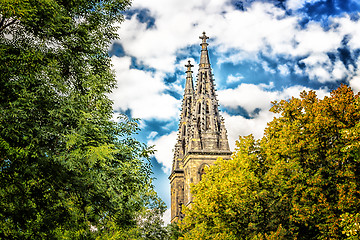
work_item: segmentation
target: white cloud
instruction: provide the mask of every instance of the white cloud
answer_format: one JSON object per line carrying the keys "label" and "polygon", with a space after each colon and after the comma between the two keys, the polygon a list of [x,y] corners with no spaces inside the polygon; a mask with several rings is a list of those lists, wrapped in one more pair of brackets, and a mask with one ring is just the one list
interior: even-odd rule
{"label": "white cloud", "polygon": [[307,25],[307,27],[301,30],[296,30],[295,34],[295,41],[298,43],[294,49],[291,54],[295,56],[303,56],[307,54],[311,54],[326,53],[335,50],[341,46],[342,37],[335,29],[331,29],[327,31],[321,27],[320,23],[312,22]]}
{"label": "white cloud", "polygon": [[249,113],[253,112],[257,108],[264,110],[269,109],[271,104],[271,100],[275,98],[276,93],[272,92],[264,91],[260,86],[252,84],[240,84],[237,88],[233,89],[229,89],[218,91],[218,95],[220,104],[225,107],[234,108],[234,109],[238,106],[242,107]]}
{"label": "white cloud", "polygon": [[235,74],[235,76],[231,74],[228,76],[226,82],[229,83],[234,83],[239,81],[243,79],[244,79],[244,75],[243,77],[240,73],[236,73],[238,74]]}
{"label": "white cloud", "polygon": [[134,1],[133,8],[147,8],[156,19],[154,28],[146,29],[146,23],[140,23],[135,15],[129,20],[124,22],[121,26],[119,33],[121,37],[120,42],[123,46],[127,54],[136,57],[138,61],[145,65],[163,72],[172,73],[174,69],[177,51],[192,44],[199,44],[198,36],[204,30],[208,28],[203,25],[198,25],[205,19],[211,17],[221,16],[221,12],[223,8],[223,2],[219,1],[195,1],[184,3],[183,1],[177,0],[173,1],[161,0],[152,1],[142,0]]}
{"label": "white cloud", "polygon": [[177,131],[174,131],[167,135],[164,135],[154,140],[150,140],[147,145],[155,145],[155,151],[156,149],[155,156],[157,161],[163,166],[163,170],[166,174],[170,174],[171,169],[173,160],[173,154],[174,156],[173,149],[174,149],[177,137]]}
{"label": "white cloud", "polygon": [[148,136],[147,138],[150,139],[154,139],[158,134],[158,132],[152,131]]}
{"label": "white cloud", "polygon": [[331,74],[334,79],[342,79],[346,77],[347,70],[344,65],[341,61],[338,61],[334,64],[333,69]]}
{"label": "white cloud", "polygon": [[360,92],[360,76],[356,76],[352,78],[349,82],[350,82],[350,86],[353,90],[355,93]]}
{"label": "white cloud", "polygon": [[294,39],[294,29],[297,24],[297,18],[286,15],[285,11],[276,7],[272,4],[266,3],[255,3],[244,12],[240,11],[229,11],[224,14],[224,18],[214,23],[211,33],[216,36],[216,44],[221,46],[220,50],[226,52],[232,49],[238,49],[255,55],[261,50],[265,50],[269,44],[274,52],[287,53],[292,49],[292,39]]}
{"label": "white cloud", "polygon": [[[229,89],[218,91],[219,102],[222,106],[230,108],[235,109],[239,106],[245,109],[248,113],[252,113],[254,110],[259,109],[267,111],[271,106],[271,102],[277,100],[288,99],[292,97],[299,97],[300,92],[304,90],[309,91],[312,89],[302,86],[295,86],[283,89],[282,91],[268,91],[268,87],[271,86],[271,82],[270,85],[240,84],[237,88],[233,89]],[[327,94],[327,89],[321,89],[316,91],[321,98]]]}
{"label": "white cloud", "polygon": [[257,117],[253,119],[247,119],[241,116],[231,116],[226,113],[222,113],[225,121],[225,125],[228,133],[228,138],[230,147],[233,152],[235,145],[235,141],[239,139],[239,136],[246,136],[252,134],[258,139],[262,137],[265,128],[268,122],[272,120],[275,115],[268,111],[261,111]]}
{"label": "white cloud", "polygon": [[[156,0],[152,1],[144,0],[138,0],[133,3],[133,9],[148,9],[149,14],[155,18],[155,25],[151,28],[147,28],[147,23],[141,23],[135,15],[121,25],[119,32],[121,39],[117,40],[122,44],[126,54],[135,57],[138,63],[152,68],[161,73],[171,74],[177,69],[182,69],[176,63],[176,57],[179,52],[186,55],[186,47],[194,44],[199,45],[198,37],[204,29],[210,37],[210,46],[221,56],[217,64],[228,62],[238,64],[245,59],[257,60],[259,52],[275,60],[279,54],[291,57],[297,57],[316,58],[329,52],[337,52],[338,47],[342,47],[342,41],[345,35],[349,40],[348,45],[353,49],[360,48],[360,21],[352,21],[348,15],[330,18],[333,23],[328,30],[323,29],[319,22],[311,21],[303,28],[298,23],[303,16],[295,12],[291,15],[287,14],[285,10],[277,7],[270,3],[255,1],[244,11],[235,10],[227,0],[206,0],[193,1],[185,3],[181,0]],[[345,75],[352,74],[345,68],[338,68],[339,64],[335,63],[336,67],[324,68],[321,62],[304,61],[306,68],[303,72],[295,65],[295,74],[307,74],[313,80],[323,82],[341,80]],[[321,0],[290,0],[286,2],[288,8],[295,10],[299,9],[306,3],[313,3]],[[277,70],[284,75],[288,75],[290,66],[280,65]],[[275,74],[275,69],[264,65],[265,70]],[[228,78],[230,82],[235,79]]]}
{"label": "white cloud", "polygon": [[180,102],[170,95],[163,92],[168,88],[163,82],[164,75],[160,73],[153,73],[135,69],[130,69],[131,59],[130,57],[124,57],[120,58],[113,55],[112,62],[116,73],[117,87],[109,97],[114,100],[114,110],[120,110],[124,111],[128,109],[132,110],[132,116],[136,118],[147,119],[155,118],[160,119],[169,119],[177,117],[180,104]]}
{"label": "white cloud", "polygon": [[276,73],[275,69],[271,68],[268,63],[269,62],[263,61],[262,62],[262,68],[267,72],[272,73],[270,74],[274,74]]}
{"label": "white cloud", "polygon": [[301,61],[302,62],[308,65],[317,65],[330,64],[330,61],[326,53],[321,53],[317,54],[314,54],[309,56]]}
{"label": "white cloud", "polygon": [[348,75],[352,75],[352,71],[345,68],[344,64],[339,60],[341,59],[336,59],[335,62],[331,62],[329,58],[326,53],[317,53],[310,56],[300,61],[301,63],[305,63],[306,67],[305,66],[304,72],[306,72],[310,79],[315,79],[320,82],[323,83],[331,81],[335,81],[340,80],[344,78]]}
{"label": "white cloud", "polygon": [[171,218],[171,210],[172,209],[168,208],[163,215],[163,219],[164,223],[165,226],[169,224],[170,224]]}
{"label": "white cloud", "polygon": [[285,64],[281,65],[278,66],[279,73],[280,71],[280,74],[285,75],[289,75],[290,73],[288,66]]}
{"label": "white cloud", "polygon": [[270,82],[269,84],[265,84],[263,83],[259,84],[259,88],[260,87],[263,89],[268,89],[269,90],[274,88],[275,87],[274,82]]}
{"label": "white cloud", "polygon": [[[339,35],[342,36],[346,36],[350,39],[349,40],[348,44],[350,48],[355,49],[360,48],[360,22],[359,20],[355,21],[351,20],[349,15],[345,15],[344,17],[338,18],[332,18],[333,22],[334,22],[334,26],[337,26],[337,30]],[[359,15],[360,17],[360,13],[356,13]]]}
{"label": "white cloud", "polygon": [[[252,134],[257,138],[261,138],[267,123],[271,121],[275,115],[269,111],[271,105],[271,101],[279,101],[283,99],[289,99],[292,97],[299,97],[302,90],[309,91],[312,89],[301,86],[295,86],[287,88],[282,91],[271,91],[273,92],[265,91],[261,86],[250,84],[241,84],[237,89],[228,89],[223,91],[219,91],[219,100],[222,106],[233,108],[240,106],[247,110],[250,113],[257,108],[262,109],[259,113],[254,115],[252,119],[247,119],[241,116],[231,116],[225,112],[223,115],[225,119],[225,123],[228,133],[229,143],[232,149],[234,149],[235,141],[240,136],[245,136]],[[329,95],[328,89],[321,89],[316,91],[318,97],[322,99],[325,96]],[[268,86],[264,85],[262,86],[266,88]]]}

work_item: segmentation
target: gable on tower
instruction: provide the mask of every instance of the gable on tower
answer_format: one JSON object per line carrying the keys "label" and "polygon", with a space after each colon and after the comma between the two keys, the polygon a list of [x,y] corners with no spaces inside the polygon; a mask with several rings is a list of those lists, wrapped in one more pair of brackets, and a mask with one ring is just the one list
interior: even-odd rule
{"label": "gable on tower", "polygon": [[171,185],[171,214],[172,222],[177,221],[183,217],[181,212],[182,206],[191,204],[192,198],[190,191],[190,184],[199,182],[206,166],[213,164],[219,156],[228,160],[231,154],[229,147],[224,121],[219,112],[219,106],[216,93],[213,75],[211,69],[210,61],[207,47],[208,45],[207,41],[208,38],[204,31],[201,38],[201,51],[199,67],[197,77],[196,88],[194,89],[191,66],[190,60],[187,65],[185,86],[180,119],[178,137],[175,145],[172,172],[169,178]]}

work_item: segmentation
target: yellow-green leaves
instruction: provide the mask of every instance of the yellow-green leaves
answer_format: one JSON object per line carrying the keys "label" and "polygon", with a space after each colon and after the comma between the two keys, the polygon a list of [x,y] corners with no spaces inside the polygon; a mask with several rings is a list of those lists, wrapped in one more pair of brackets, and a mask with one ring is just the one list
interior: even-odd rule
{"label": "yellow-green leaves", "polygon": [[343,85],[323,99],[318,99],[314,91],[302,92],[299,98],[293,98],[287,101],[274,102],[271,110],[280,115],[269,123],[262,140],[256,141],[252,136],[242,137],[236,143],[236,149],[230,161],[218,160],[216,164],[208,170],[202,182],[192,188],[196,198],[191,206],[185,211],[186,217],[180,225],[185,232],[184,239],[214,239],[218,238],[253,239],[357,239],[359,229],[360,195],[359,161],[360,141],[360,116],[359,95],[355,95],[349,87]]}

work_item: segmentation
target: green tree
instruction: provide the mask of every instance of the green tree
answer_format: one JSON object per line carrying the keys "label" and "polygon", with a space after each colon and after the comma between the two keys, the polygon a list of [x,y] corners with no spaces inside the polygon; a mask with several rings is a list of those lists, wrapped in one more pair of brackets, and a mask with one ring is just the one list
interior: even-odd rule
{"label": "green tree", "polygon": [[[267,163],[271,167],[267,180],[276,183],[272,187],[279,192],[280,197],[286,196],[288,200],[286,205],[287,213],[282,225],[287,228],[290,234],[300,239],[345,239],[344,230],[342,226],[343,214],[357,214],[360,209],[360,184],[359,173],[360,167],[358,155],[360,108],[359,95],[354,95],[353,91],[348,86],[342,86],[332,92],[330,97],[326,97],[322,100],[318,99],[313,91],[301,93],[301,99],[294,98],[289,101],[283,101],[274,104],[273,111],[282,115],[270,123],[265,133],[264,141]],[[292,167],[283,167],[288,165]]]}
{"label": "green tree", "polygon": [[168,233],[168,239],[171,240],[177,240],[184,236],[183,235],[181,230],[178,224],[176,223],[171,223],[166,226],[166,229]]}
{"label": "green tree", "polygon": [[216,161],[215,165],[207,169],[204,179],[198,184],[193,186],[192,189],[194,196],[194,200],[190,208],[185,209],[185,219],[181,222],[180,226],[185,232],[184,239],[259,239],[265,238],[265,233],[276,234],[280,240],[280,235],[275,230],[281,231],[281,228],[277,229],[278,226],[274,226],[273,221],[269,219],[270,211],[268,205],[272,198],[267,185],[263,179],[267,169],[264,163],[263,153],[259,141],[256,141],[252,135],[245,137],[241,137],[236,143],[236,149],[230,160],[224,160],[220,159]]}
{"label": "green tree", "polygon": [[273,103],[272,111],[280,115],[269,123],[261,140],[255,141],[252,136],[241,138],[230,161],[218,160],[216,164],[209,169],[203,181],[193,187],[195,198],[191,208],[186,210],[186,216],[181,226],[185,232],[184,239],[312,239],[355,239],[359,237],[360,187],[359,171],[360,105],[359,95],[355,95],[349,87],[343,85],[322,100],[317,98],[315,92],[302,92],[300,97]]}
{"label": "green tree", "polygon": [[129,0],[0,0],[0,178],[0,238],[9,239],[96,239],[128,239],[129,234],[135,231],[139,216],[146,207],[150,207],[149,202],[158,200],[151,183],[151,167],[147,158],[152,151],[132,136],[139,130],[137,122],[123,117],[116,123],[111,120],[113,114],[112,103],[107,96],[115,86],[115,81],[107,51],[110,42],[117,37],[115,25],[123,20],[122,12],[130,5]]}
{"label": "green tree", "polygon": [[153,240],[164,240],[168,239],[168,234],[167,229],[163,226],[164,224],[162,217],[166,209],[166,208],[165,204],[161,201],[155,201],[151,203],[154,204],[151,208],[145,209],[139,220],[139,235],[140,239]]}

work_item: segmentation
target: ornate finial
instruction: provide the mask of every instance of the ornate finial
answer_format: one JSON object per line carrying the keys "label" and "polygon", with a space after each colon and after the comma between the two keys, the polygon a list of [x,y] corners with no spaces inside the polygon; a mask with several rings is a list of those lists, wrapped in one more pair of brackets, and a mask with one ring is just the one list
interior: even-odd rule
{"label": "ornate finial", "polygon": [[207,42],[205,41],[210,38],[208,36],[207,38],[205,31],[201,34],[204,34],[198,38],[202,39],[202,44]]}
{"label": "ornate finial", "polygon": [[191,72],[191,67],[192,67],[195,65],[191,65],[191,61],[189,60],[188,59],[188,64],[184,66],[187,67],[187,72]]}
{"label": "ornate finial", "polygon": [[202,39],[202,43],[200,45],[202,46],[202,50],[207,50],[208,43],[205,41],[210,38],[207,36],[206,35],[205,31],[201,34],[204,34],[198,38]]}

